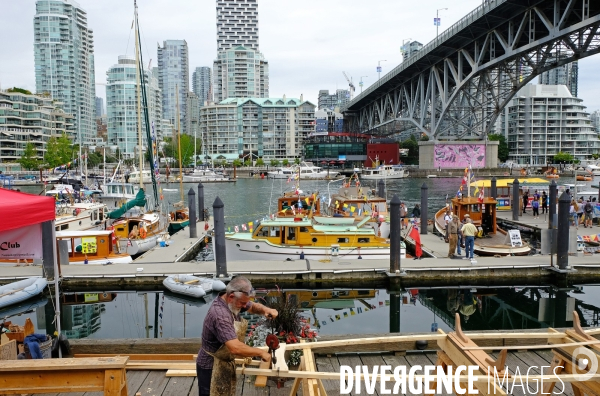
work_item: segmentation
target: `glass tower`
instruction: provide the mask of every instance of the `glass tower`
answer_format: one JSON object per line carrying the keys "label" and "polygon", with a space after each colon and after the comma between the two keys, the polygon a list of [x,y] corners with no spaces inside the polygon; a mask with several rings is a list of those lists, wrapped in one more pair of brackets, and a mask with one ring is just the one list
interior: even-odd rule
{"label": "glass tower", "polygon": [[182,133],[186,133],[186,126],[187,122],[186,115],[187,106],[186,101],[187,95],[189,91],[189,63],[187,42],[184,40],[167,40],[163,42],[163,47],[158,46],[158,64],[159,74],[158,76],[159,86],[162,92],[162,105],[164,118],[169,119],[173,125],[177,126],[176,95],[176,87],[178,85],[180,114],[181,121]]}
{"label": "glass tower", "polygon": [[[136,148],[138,144],[136,73],[136,63],[134,57],[121,55],[118,59],[118,64],[112,66],[107,72],[106,96],[107,102],[107,132],[109,145],[117,145],[125,157],[131,158],[136,156]],[[157,79],[151,72],[146,70],[145,75],[147,99],[150,123],[154,122],[154,126],[157,136],[161,136],[162,101]],[[146,139],[144,134],[142,140],[144,147],[146,146]],[[142,134],[146,125],[142,124]],[[142,117],[142,123],[144,123],[144,117]]]}
{"label": "glass tower", "polygon": [[192,84],[192,89],[199,99],[199,106],[202,107],[206,101],[213,101],[212,85],[212,81],[211,68],[207,67],[197,67],[193,73]]}
{"label": "glass tower", "polygon": [[269,80],[268,63],[260,52],[241,46],[227,50],[218,52],[218,59],[214,61],[214,100],[218,103],[227,98],[264,98],[269,96]]}
{"label": "glass tower", "polygon": [[86,145],[96,136],[95,116],[96,112],[95,101],[94,54],[93,39],[93,32],[87,26],[87,14],[74,0],[37,0],[36,5],[36,13],[34,17],[34,56],[37,94],[49,93],[53,99],[63,103],[65,112],[74,116],[75,126],[75,139]]}

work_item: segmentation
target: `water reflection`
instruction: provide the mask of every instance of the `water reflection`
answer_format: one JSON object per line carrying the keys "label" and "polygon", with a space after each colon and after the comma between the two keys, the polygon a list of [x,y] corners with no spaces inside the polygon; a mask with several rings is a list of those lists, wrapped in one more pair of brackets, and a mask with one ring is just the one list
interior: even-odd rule
{"label": "water reflection", "polygon": [[[464,330],[517,330],[572,326],[572,311],[578,312],[582,326],[600,327],[600,285],[586,285],[562,289],[551,287],[467,287],[459,288],[437,287],[390,291],[379,288],[318,289],[298,288],[282,289],[287,297],[297,301],[311,324],[321,335],[402,333],[413,332],[453,331],[455,314],[459,312]],[[113,291],[108,292],[66,293],[60,296],[62,331],[70,338],[92,338],[96,339],[135,338],[200,337],[205,315],[216,293],[199,300],[161,291]],[[43,297],[0,312],[0,318],[5,318],[23,326],[26,318],[32,319],[38,333],[54,333],[54,300]],[[275,295],[275,291],[263,290],[258,297],[267,300]],[[249,316],[251,323],[259,318]]]}

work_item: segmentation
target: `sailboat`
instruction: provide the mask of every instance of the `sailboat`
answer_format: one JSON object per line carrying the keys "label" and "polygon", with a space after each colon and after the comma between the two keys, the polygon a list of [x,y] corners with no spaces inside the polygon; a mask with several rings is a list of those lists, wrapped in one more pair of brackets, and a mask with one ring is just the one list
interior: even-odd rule
{"label": "sailboat", "polygon": [[140,38],[137,6],[134,2],[135,6],[134,20],[135,26],[136,75],[138,143],[139,155],[139,169],[143,169],[144,158],[142,140],[142,101],[146,133],[150,156],[150,169],[153,188],[153,204],[155,209],[135,216],[123,217],[127,211],[136,206],[142,209],[146,207],[147,202],[144,190],[143,177],[139,181],[139,189],[134,200],[128,202],[118,209],[108,214],[109,218],[116,219],[112,225],[117,242],[119,252],[137,255],[149,250],[157,244],[159,238],[166,238],[167,222],[165,216],[158,210],[159,204],[155,166],[153,157],[152,142],[144,77],[142,56],[140,50]]}
{"label": "sailboat", "polygon": [[176,85],[176,96],[177,118],[177,133],[178,149],[179,171],[180,194],[181,200],[178,202],[173,204],[175,210],[169,214],[169,225],[168,230],[171,235],[179,231],[189,225],[189,209],[185,206],[184,197],[182,171],[182,164],[180,130],[179,98],[178,87]]}

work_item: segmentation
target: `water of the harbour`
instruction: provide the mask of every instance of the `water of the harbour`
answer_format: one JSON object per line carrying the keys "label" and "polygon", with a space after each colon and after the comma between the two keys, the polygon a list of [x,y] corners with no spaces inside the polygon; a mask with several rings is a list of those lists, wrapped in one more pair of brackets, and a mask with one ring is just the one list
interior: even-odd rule
{"label": "water of the harbour", "polygon": [[[492,288],[470,287],[459,289],[445,287],[408,290],[392,294],[379,287],[349,290],[343,289],[325,291],[326,295],[319,291],[303,290],[289,290],[289,294],[295,294],[306,308],[304,314],[321,335],[350,334],[380,334],[392,331],[409,332],[428,332],[437,327],[449,332],[453,327],[455,313],[459,312],[467,330],[523,329],[572,326],[572,312],[576,309],[586,326],[600,326],[600,285],[575,286],[568,290],[536,286],[525,286]],[[211,300],[190,301],[161,291],[113,291],[103,298],[102,289],[88,294],[87,299],[110,300],[84,303],[86,295],[66,295],[61,298],[78,304],[61,304],[61,322],[63,331],[70,338],[144,338],[197,337],[201,335],[203,320]],[[259,219],[273,212],[281,192],[292,190],[293,185],[285,180],[239,179],[236,183],[204,184],[205,202],[212,215],[212,204],[217,196],[225,203],[226,226],[231,227]],[[387,181],[386,190],[388,200],[395,194],[411,208],[420,201],[421,186],[426,183],[429,194],[428,206],[430,217],[445,203],[446,195],[454,196],[460,185],[460,178],[408,179]],[[10,309],[0,310],[0,318],[9,317],[15,323],[23,324],[27,317],[31,318],[38,332],[53,332],[54,300],[44,297]],[[341,182],[315,181],[302,181],[300,189],[306,192],[318,191],[328,196],[339,188]],[[180,200],[179,191],[163,191],[166,202],[172,203]],[[38,193],[42,190],[39,186],[20,187],[22,191]],[[364,188],[376,188],[376,181],[363,181]],[[178,190],[178,183],[163,184],[162,188]],[[197,183],[185,183],[184,188],[186,195],[190,188],[196,189]],[[559,184],[574,183],[574,178],[561,178]],[[589,191],[591,183],[578,189]],[[399,306],[399,313],[394,312],[393,306]]]}

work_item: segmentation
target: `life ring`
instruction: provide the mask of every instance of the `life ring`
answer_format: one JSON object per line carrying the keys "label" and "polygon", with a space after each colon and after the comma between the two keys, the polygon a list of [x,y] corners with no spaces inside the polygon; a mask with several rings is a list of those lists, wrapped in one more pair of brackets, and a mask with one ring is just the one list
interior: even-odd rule
{"label": "life ring", "polygon": [[147,233],[146,229],[142,227],[143,228],[140,228],[139,232],[139,236],[143,239],[145,239],[147,235]]}

